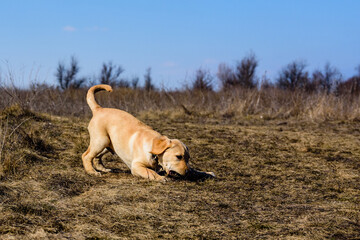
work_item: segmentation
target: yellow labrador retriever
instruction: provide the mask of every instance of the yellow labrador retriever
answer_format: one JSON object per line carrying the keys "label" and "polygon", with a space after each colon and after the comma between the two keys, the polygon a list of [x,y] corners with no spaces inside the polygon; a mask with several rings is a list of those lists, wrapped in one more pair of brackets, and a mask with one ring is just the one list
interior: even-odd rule
{"label": "yellow labrador retriever", "polygon": [[[110,152],[117,154],[131,170],[131,173],[136,176],[158,181],[165,181],[167,176],[161,176],[156,172],[161,166],[168,176],[176,175],[186,176],[188,172],[194,172],[189,167],[188,162],[190,157],[188,149],[182,142],[176,139],[171,139],[162,135],[143,123],[127,112],[117,109],[100,107],[95,100],[94,94],[99,91],[105,90],[111,93],[112,89],[110,85],[96,85],[89,89],[87,95],[87,102],[93,114],[93,116],[89,124],[88,128],[90,136],[90,145],[82,157],[83,164],[86,172],[93,175],[101,175],[101,172],[110,172],[111,170],[104,167],[102,163],[101,158],[105,153]],[[203,173],[213,176],[213,173]]]}

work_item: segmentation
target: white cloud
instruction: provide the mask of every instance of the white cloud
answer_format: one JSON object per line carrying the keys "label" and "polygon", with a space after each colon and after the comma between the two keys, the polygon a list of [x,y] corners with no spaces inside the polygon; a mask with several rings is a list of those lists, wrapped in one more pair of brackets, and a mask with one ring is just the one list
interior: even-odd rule
{"label": "white cloud", "polygon": [[77,30],[75,27],[71,26],[65,26],[64,28],[63,26],[63,31],[69,32],[73,32]]}

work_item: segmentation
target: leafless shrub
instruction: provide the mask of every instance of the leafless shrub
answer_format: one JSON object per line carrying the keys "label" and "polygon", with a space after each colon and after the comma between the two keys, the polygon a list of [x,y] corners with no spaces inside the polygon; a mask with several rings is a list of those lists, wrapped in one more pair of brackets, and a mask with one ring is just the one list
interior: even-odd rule
{"label": "leafless shrub", "polygon": [[221,83],[222,87],[222,89],[227,89],[231,87],[232,86],[236,85],[235,80],[234,72],[233,71],[229,66],[224,63],[223,63],[219,65],[218,69],[217,76]]}
{"label": "leafless shrub", "polygon": [[277,81],[277,86],[281,89],[283,89],[293,91],[302,89],[306,89],[305,88],[309,81],[308,74],[309,73],[305,71],[306,65],[304,62],[299,61],[295,61],[282,68],[284,69],[280,72],[278,77],[276,81]]}
{"label": "leafless shrub", "polygon": [[117,86],[122,87],[128,87],[131,85],[125,80],[120,78],[120,76],[124,71],[124,69],[120,66],[114,65],[111,61],[107,63],[103,63],[99,79],[101,84],[107,84],[112,86],[113,87]]}
{"label": "leafless shrub", "polygon": [[235,73],[236,81],[238,85],[244,88],[249,88],[251,89],[256,87],[257,83],[255,76],[255,71],[258,64],[256,57],[256,56],[252,53],[242,59],[241,62],[237,63]]}
{"label": "leafless shrub", "polygon": [[316,70],[312,75],[312,79],[311,81],[313,90],[315,91],[316,90],[320,91],[325,92],[328,94],[336,89],[337,85],[341,82],[341,77],[342,77],[339,71],[328,63],[327,62],[325,66],[323,72]]}
{"label": "leafless shrub", "polygon": [[194,82],[193,80],[192,89],[194,90],[207,91],[211,91],[213,90],[212,83],[213,78],[208,70],[198,69],[196,72]]}
{"label": "leafless shrub", "polygon": [[149,69],[146,69],[146,72],[144,76],[144,83],[145,81],[144,89],[147,91],[151,91],[155,89],[155,87],[152,82],[151,72],[151,68],[147,68]]}
{"label": "leafless shrub", "polygon": [[260,86],[260,90],[273,88],[275,87],[274,85],[268,77],[267,78],[266,72],[265,72],[261,79]]}
{"label": "leafless shrub", "polygon": [[137,89],[138,88],[139,78],[140,77],[134,76],[133,78],[132,76],[131,85],[133,89]]}
{"label": "leafless shrub", "polygon": [[344,82],[339,83],[336,90],[336,93],[340,95],[359,95],[360,93],[360,77],[356,76],[353,77],[349,79]]}
{"label": "leafless shrub", "polygon": [[255,71],[258,64],[258,62],[254,54],[252,53],[242,59],[241,61],[237,63],[234,70],[225,64],[220,64],[219,66],[217,75],[222,85],[222,89],[230,89],[236,87],[248,88],[251,89],[257,87],[257,80],[255,75]]}
{"label": "leafless shrub", "polygon": [[63,63],[59,63],[55,75],[59,84],[59,85],[62,89],[75,88],[75,89],[79,88],[85,83],[86,79],[84,78],[77,78],[77,75],[80,69],[78,65],[78,62],[74,56],[72,56],[71,59],[70,67],[68,68],[67,69]]}
{"label": "leafless shrub", "polygon": [[343,82],[338,83],[336,89],[335,93],[339,95],[346,95],[359,96],[360,94],[360,64],[359,66],[355,68],[358,72],[357,75],[354,76]]}

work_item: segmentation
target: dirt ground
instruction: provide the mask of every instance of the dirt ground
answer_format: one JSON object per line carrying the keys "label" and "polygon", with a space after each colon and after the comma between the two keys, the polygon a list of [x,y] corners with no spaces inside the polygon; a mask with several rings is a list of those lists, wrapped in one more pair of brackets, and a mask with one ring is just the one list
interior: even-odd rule
{"label": "dirt ground", "polygon": [[14,109],[1,113],[2,140],[0,195],[0,239],[360,239],[360,122],[348,121],[313,122],[296,120],[266,120],[258,116],[240,118],[216,117],[209,115],[187,115],[175,112],[141,113],[137,117],[164,135],[182,140],[190,149],[192,167],[197,169],[214,172],[218,178],[195,182],[182,180],[159,183],[133,177],[125,165],[115,156],[107,156],[104,162],[106,166],[118,169],[116,173],[111,173],[96,177],[86,175],[82,167],[81,154],[86,150],[88,141],[87,124],[89,119],[58,117]]}

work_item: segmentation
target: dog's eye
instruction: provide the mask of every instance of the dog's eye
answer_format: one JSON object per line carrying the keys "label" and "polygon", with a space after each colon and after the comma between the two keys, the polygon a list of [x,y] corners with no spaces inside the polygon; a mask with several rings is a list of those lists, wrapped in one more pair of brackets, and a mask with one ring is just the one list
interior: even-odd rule
{"label": "dog's eye", "polygon": [[178,160],[181,160],[182,159],[182,155],[178,155],[176,156]]}

